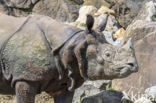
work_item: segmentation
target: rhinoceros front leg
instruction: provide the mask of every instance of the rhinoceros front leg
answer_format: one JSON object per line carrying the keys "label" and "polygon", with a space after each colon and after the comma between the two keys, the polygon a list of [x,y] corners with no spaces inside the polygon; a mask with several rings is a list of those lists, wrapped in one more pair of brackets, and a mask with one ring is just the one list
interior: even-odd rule
{"label": "rhinoceros front leg", "polygon": [[36,86],[30,83],[24,82],[22,82],[18,81],[15,86],[16,97],[17,99],[17,103],[34,103],[35,101],[36,90]]}
{"label": "rhinoceros front leg", "polygon": [[57,96],[54,96],[54,103],[72,103],[72,99],[73,99],[74,92],[67,91]]}

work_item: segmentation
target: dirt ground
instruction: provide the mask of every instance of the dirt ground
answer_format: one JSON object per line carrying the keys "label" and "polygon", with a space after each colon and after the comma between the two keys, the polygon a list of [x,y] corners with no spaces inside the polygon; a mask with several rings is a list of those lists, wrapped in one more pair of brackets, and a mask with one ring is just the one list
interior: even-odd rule
{"label": "dirt ground", "polygon": [[[50,95],[47,94],[43,92],[42,94],[37,95],[35,99],[35,103],[53,103],[53,100]],[[0,103],[16,103],[16,97],[13,95],[0,95]]]}

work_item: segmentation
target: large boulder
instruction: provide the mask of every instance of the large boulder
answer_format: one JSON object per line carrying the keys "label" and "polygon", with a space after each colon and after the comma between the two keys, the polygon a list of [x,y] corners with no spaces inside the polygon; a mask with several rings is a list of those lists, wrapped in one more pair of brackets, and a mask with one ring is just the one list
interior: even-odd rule
{"label": "large boulder", "polygon": [[31,5],[33,5],[40,0],[3,0],[4,3],[9,7],[16,8],[27,9],[31,8]]}
{"label": "large boulder", "polygon": [[156,102],[156,86],[154,86],[147,88],[145,91],[145,93],[150,101],[152,102]]}
{"label": "large boulder", "polygon": [[[152,1],[150,0],[85,0],[85,1],[83,5],[91,5],[96,7],[97,8],[101,8],[99,7],[104,6],[114,10],[116,15],[116,17],[120,24],[125,28],[127,28],[127,27],[136,17],[140,11],[144,6],[145,3],[149,1]],[[156,0],[152,0],[155,1],[156,1]]]}
{"label": "large boulder", "polygon": [[109,80],[99,80],[95,81],[87,81],[79,88],[75,90],[74,98],[73,99],[73,103],[80,103],[81,102],[83,98],[91,96],[97,94],[101,92],[101,90],[106,90],[107,87],[108,89],[111,85],[111,81]]}
{"label": "large boulder", "polygon": [[[114,10],[116,14],[116,17],[121,25],[125,28],[127,28],[128,25],[133,21],[140,11],[146,2],[151,1],[151,0],[104,0],[111,5],[110,8]],[[154,1],[156,0],[153,0]]]}
{"label": "large boulder", "polygon": [[[153,30],[155,30],[155,26],[153,24],[155,20],[156,16],[155,18],[156,14],[156,3],[155,3],[152,1],[148,2],[145,5],[138,14],[138,15],[133,22],[134,23],[131,23],[128,27],[126,31],[126,35],[124,35],[124,39],[123,43],[127,41],[129,37],[136,36],[133,38],[137,39],[135,41],[139,39],[144,37],[146,34],[147,36],[147,32],[155,31]],[[138,31],[141,30],[143,31],[140,32]],[[137,30],[138,28],[139,30]],[[148,31],[146,32],[144,31]],[[149,22],[151,23],[148,23]]]}
{"label": "large boulder", "polygon": [[76,20],[78,16],[78,11],[81,3],[82,5],[83,1],[84,0],[1,0],[0,3],[0,12],[10,15],[17,16],[26,16],[30,14],[35,13],[44,15],[49,16],[59,21],[67,21],[69,22],[74,21]]}
{"label": "large boulder", "polygon": [[118,91],[112,90],[105,90],[107,91],[103,91],[95,95],[88,97],[84,98],[82,101],[82,103],[133,103],[126,94],[125,96],[124,93]]}
{"label": "large boulder", "polygon": [[78,5],[75,1],[74,3],[75,0],[43,0],[39,2],[34,6],[34,8],[32,10],[33,12],[38,14],[45,15],[49,16],[58,21],[64,22],[63,21],[71,22],[76,20],[78,16],[79,6],[80,8],[79,3]]}
{"label": "large boulder", "polygon": [[110,7],[110,4],[104,0],[85,0],[83,5],[89,5],[87,6],[91,5],[97,7],[95,8],[100,8],[101,6],[105,6]]}
{"label": "large boulder", "polygon": [[140,96],[142,97],[136,96],[139,97],[138,99],[137,98],[132,98],[134,99],[137,99],[138,100],[135,100],[135,102],[133,103],[155,103],[156,101],[156,86],[151,86],[153,87],[150,87],[146,89],[144,94],[143,94]]}
{"label": "large boulder", "polygon": [[89,14],[93,15],[97,12],[97,8],[93,6],[82,6],[79,11],[79,16],[77,20],[75,21],[80,23],[83,24],[87,23],[86,22],[86,15]]}
{"label": "large boulder", "polygon": [[[105,31],[108,31],[114,33],[120,28],[121,28],[121,27],[119,23],[114,16],[110,15],[109,15],[106,27]],[[108,14],[101,14],[100,16],[96,17],[95,22],[95,28],[98,24],[99,26],[100,21],[101,23],[102,21],[107,15]]]}
{"label": "large boulder", "polygon": [[139,13],[137,17],[136,18],[136,19],[148,21],[156,21],[156,2],[150,1],[151,2],[147,2],[143,8]]}
{"label": "large boulder", "polygon": [[151,97],[156,98],[156,86],[152,86],[152,87],[146,89],[145,92],[147,94],[150,96],[153,96]]}
{"label": "large boulder", "polygon": [[137,21],[130,25],[126,31],[125,37],[124,38],[126,42],[127,38],[126,40],[125,38],[133,37],[135,52],[136,56],[139,66],[139,72],[121,80],[117,80],[113,81],[113,87],[120,90],[125,91],[128,93],[132,94],[139,93],[144,93],[144,90],[149,87],[156,84],[156,74],[155,76],[156,68],[155,70],[156,64],[156,27],[156,22],[150,22],[141,20],[137,20]]}
{"label": "large boulder", "polygon": [[143,97],[141,98],[140,98],[133,103],[152,103],[150,100],[144,97]]}
{"label": "large boulder", "polygon": [[[51,96],[44,92],[42,92],[42,93],[37,95],[35,101],[35,103],[53,103],[53,98]],[[0,95],[0,103],[17,103],[16,96],[12,95]]]}

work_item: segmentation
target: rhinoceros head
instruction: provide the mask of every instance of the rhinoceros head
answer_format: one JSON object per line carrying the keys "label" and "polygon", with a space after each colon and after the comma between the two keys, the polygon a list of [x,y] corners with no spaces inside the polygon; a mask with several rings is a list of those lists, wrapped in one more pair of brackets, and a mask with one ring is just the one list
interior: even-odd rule
{"label": "rhinoceros head", "polygon": [[[105,19],[105,21],[100,24],[95,30],[87,29],[89,30],[91,35],[89,39],[88,40],[89,45],[88,46],[86,52],[87,67],[87,71],[86,72],[89,79],[94,80],[105,79],[109,79],[122,78],[127,76],[133,72],[137,72],[138,68],[137,62],[135,56],[133,46],[130,38],[123,46],[115,46],[106,42],[102,42],[102,34],[101,32],[105,29],[107,19]],[[93,37],[97,36],[96,37],[96,38]],[[108,16],[107,17],[108,19]],[[103,40],[104,41],[104,38]]]}
{"label": "rhinoceros head", "polygon": [[137,62],[135,57],[133,48],[130,42],[132,41],[130,39],[124,46],[120,47],[111,45],[112,44],[105,44],[107,43],[101,44],[102,43],[96,44],[92,44],[88,46],[86,54],[86,58],[88,62],[88,65],[87,74],[89,78],[90,79],[94,80],[101,79],[110,79],[126,77],[127,76],[133,72],[136,72],[137,70]]}

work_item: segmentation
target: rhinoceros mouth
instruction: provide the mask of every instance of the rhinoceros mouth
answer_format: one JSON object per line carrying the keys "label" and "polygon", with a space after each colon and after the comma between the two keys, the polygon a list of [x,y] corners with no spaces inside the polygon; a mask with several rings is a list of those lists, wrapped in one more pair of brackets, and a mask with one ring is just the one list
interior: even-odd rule
{"label": "rhinoceros mouth", "polygon": [[127,67],[125,67],[122,69],[121,70],[118,77],[121,78],[127,77],[127,76],[131,74],[131,72],[129,68]]}
{"label": "rhinoceros mouth", "polygon": [[119,72],[118,78],[119,76],[119,78],[123,78],[128,76],[133,72],[135,72],[135,68],[133,64],[131,63],[126,63],[128,64],[121,67],[118,67],[117,69]]}

